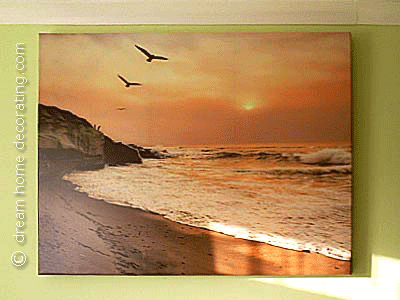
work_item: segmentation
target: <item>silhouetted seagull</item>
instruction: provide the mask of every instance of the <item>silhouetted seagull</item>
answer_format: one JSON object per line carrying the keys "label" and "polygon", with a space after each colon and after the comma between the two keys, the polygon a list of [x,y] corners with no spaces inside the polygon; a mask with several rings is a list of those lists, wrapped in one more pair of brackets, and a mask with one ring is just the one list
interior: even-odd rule
{"label": "silhouetted seagull", "polygon": [[121,111],[123,110],[126,110],[126,108],[124,107],[120,107],[116,109]]}
{"label": "silhouetted seagull", "polygon": [[126,87],[128,88],[132,85],[139,86],[141,85],[141,83],[131,82],[128,81],[120,75],[118,74],[116,75],[124,82]]}
{"label": "silhouetted seagull", "polygon": [[153,59],[158,60],[156,59],[161,60],[168,60],[168,58],[162,56],[154,55],[150,53],[145,49],[137,45],[135,45],[135,47],[148,57],[146,61],[149,62],[151,62]]}

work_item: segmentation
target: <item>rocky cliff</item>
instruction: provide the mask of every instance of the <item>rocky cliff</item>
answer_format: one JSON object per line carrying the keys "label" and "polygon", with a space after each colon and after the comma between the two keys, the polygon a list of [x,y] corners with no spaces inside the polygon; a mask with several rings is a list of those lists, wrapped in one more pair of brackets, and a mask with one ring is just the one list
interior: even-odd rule
{"label": "rocky cliff", "polygon": [[141,163],[142,160],[137,150],[125,145],[121,143],[117,143],[92,126],[88,121],[75,115],[68,111],[60,109],[56,107],[39,104],[39,138],[38,142],[39,154],[39,168],[44,161],[54,159],[74,160],[79,162],[79,167],[84,169],[95,168],[102,168],[106,164],[118,165],[132,163]]}

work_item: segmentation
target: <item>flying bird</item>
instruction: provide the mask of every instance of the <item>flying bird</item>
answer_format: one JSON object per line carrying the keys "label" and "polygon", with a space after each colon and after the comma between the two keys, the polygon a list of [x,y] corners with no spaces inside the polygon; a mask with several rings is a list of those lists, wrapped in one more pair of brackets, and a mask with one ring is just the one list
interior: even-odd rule
{"label": "flying bird", "polygon": [[128,88],[132,85],[139,86],[142,84],[140,83],[134,82],[130,82],[128,81],[120,75],[118,74],[116,75],[124,82],[126,87]]}
{"label": "flying bird", "polygon": [[169,59],[165,57],[152,54],[145,49],[137,45],[134,46],[139,50],[145,55],[148,57],[146,61],[149,62],[150,62],[154,59],[155,60],[167,60]]}
{"label": "flying bird", "polygon": [[126,108],[124,107],[120,107],[116,109],[121,111],[123,110],[126,110]]}

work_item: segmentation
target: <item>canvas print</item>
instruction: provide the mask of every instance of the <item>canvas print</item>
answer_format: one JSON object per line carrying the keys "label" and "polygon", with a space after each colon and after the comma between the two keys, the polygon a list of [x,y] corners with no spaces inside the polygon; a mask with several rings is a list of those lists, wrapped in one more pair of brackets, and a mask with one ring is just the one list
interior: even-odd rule
{"label": "canvas print", "polygon": [[351,274],[352,149],[351,126],[351,39],[350,33],[256,32],[203,32],[179,33],[138,32],[119,34],[40,34],[38,129],[38,226],[38,274],[205,275],[268,275],[277,276]]}

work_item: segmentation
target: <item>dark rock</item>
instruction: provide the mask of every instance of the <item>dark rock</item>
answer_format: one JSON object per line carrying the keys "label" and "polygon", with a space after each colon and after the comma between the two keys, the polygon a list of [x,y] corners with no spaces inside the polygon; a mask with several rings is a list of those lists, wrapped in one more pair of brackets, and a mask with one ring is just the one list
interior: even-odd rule
{"label": "dark rock", "polygon": [[104,159],[106,164],[113,165],[124,165],[132,163],[142,163],[142,160],[138,150],[134,148],[124,144],[120,142],[114,142],[110,137],[104,136],[105,140],[104,149]]}

